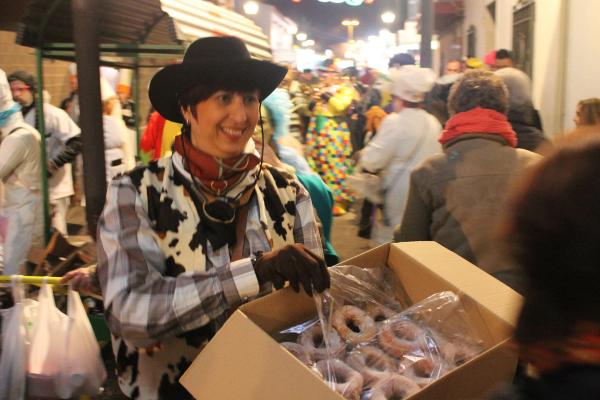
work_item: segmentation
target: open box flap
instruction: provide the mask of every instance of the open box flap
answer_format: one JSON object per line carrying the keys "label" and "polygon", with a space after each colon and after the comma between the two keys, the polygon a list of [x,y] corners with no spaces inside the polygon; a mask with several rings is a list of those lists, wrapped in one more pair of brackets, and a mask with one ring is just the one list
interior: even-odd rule
{"label": "open box flap", "polygon": [[234,312],[219,332],[209,343],[199,355],[179,381],[197,399],[237,399],[254,400],[275,399],[298,400],[312,399],[333,400],[344,400],[341,396],[331,390],[322,379],[312,372],[292,355],[284,349],[239,310]]}
{"label": "open box flap", "polygon": [[[470,308],[471,303],[476,304],[480,314],[493,334],[496,343],[510,336],[516,323],[523,299],[517,292],[482,270],[435,242],[405,242],[391,244],[388,264],[401,279],[410,298],[415,302],[439,291],[448,290],[449,286],[454,288],[464,301],[465,308]],[[408,262],[417,263],[429,270],[431,279],[424,280],[422,269],[402,268]]]}

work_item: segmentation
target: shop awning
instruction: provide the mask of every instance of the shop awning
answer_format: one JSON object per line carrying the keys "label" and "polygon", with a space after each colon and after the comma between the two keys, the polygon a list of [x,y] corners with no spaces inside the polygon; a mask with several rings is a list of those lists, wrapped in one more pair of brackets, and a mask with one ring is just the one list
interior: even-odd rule
{"label": "shop awning", "polygon": [[[139,66],[160,66],[171,62],[182,54],[187,44],[198,38],[217,35],[231,35],[240,37],[246,44],[254,57],[264,59],[271,59],[271,53],[268,38],[254,22],[244,16],[202,0],[102,0],[101,12],[98,16],[100,23],[99,42],[101,46],[101,63],[124,67]],[[16,42],[24,46],[33,47],[41,47],[44,51],[44,57],[69,60],[74,58],[70,0],[30,0],[20,9],[12,12],[17,21],[0,21],[0,29],[17,30]],[[45,23],[46,29],[41,33],[41,28]]]}
{"label": "shop awning", "polygon": [[268,38],[256,24],[251,20],[233,11],[215,5],[207,1],[189,0],[161,0],[162,10],[166,12],[174,23],[177,39],[188,42],[200,37],[217,36],[236,36],[243,40],[254,57],[265,59],[272,59]]}

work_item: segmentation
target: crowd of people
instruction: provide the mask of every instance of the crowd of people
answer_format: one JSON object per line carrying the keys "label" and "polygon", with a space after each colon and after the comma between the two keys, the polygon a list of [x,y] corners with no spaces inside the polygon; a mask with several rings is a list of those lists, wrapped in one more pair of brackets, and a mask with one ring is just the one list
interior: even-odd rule
{"label": "crowd of people", "polygon": [[[330,240],[335,217],[354,209],[357,215],[357,234],[371,239],[374,245],[394,241],[434,240],[523,294],[526,298],[516,335],[521,357],[535,366],[539,374],[497,396],[514,399],[568,398],[553,389],[563,381],[576,383],[589,398],[600,396],[599,297],[596,289],[600,216],[595,205],[600,194],[594,175],[600,165],[600,98],[579,101],[574,121],[579,131],[560,143],[552,143],[532,102],[530,78],[513,65],[509,51],[502,49],[487,55],[484,62],[474,59],[448,61],[443,77],[417,65],[410,54],[398,54],[389,61],[389,74],[351,68],[339,71],[329,62],[316,71],[300,71],[252,58],[242,41],[231,37],[197,39],[187,50],[182,62],[164,67],[153,76],[148,93],[153,107],[140,146],[138,165],[134,169],[126,132],[130,106],[106,80],[101,81],[108,190],[105,207],[97,226],[98,268],[71,272],[64,279],[102,295],[122,392],[129,398],[188,398],[178,379],[236,306],[286,285],[311,295],[329,288],[327,267],[340,261]],[[0,69],[0,176],[4,185],[3,209],[9,220],[4,242],[4,274],[18,274],[30,247],[40,245],[40,169],[47,170],[54,228],[66,234],[66,213],[78,174],[70,170],[81,151],[76,81],[62,109],[44,103],[48,164],[41,167],[35,99],[40,93],[31,74],[19,70],[7,75]]]}

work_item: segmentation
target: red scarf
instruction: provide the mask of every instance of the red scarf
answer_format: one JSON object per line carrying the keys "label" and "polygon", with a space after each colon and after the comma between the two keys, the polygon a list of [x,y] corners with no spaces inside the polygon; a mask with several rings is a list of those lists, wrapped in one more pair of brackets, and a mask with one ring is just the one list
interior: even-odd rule
{"label": "red scarf", "polygon": [[543,342],[534,343],[520,348],[520,357],[533,365],[540,374],[548,373],[556,370],[565,365],[577,364],[584,365],[600,365],[600,326],[596,323],[580,323],[576,328],[575,333],[563,341]]}
{"label": "red scarf", "polygon": [[464,134],[491,134],[503,137],[512,147],[516,147],[517,143],[517,136],[507,119],[506,115],[493,110],[478,107],[465,112],[458,113],[448,120],[443,131],[439,141],[442,145]]}
{"label": "red scarf", "polygon": [[174,144],[175,149],[186,161],[186,165],[189,169],[191,174],[202,182],[206,189],[218,195],[222,195],[226,192],[238,182],[242,180],[245,175],[260,163],[260,159],[253,154],[244,153],[237,156],[225,159],[220,159],[197,149],[192,144],[187,135],[181,134],[176,137]]}

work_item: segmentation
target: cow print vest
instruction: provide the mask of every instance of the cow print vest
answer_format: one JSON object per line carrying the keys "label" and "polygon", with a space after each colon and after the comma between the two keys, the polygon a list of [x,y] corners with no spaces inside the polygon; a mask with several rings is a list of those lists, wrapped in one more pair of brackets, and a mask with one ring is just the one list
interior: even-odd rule
{"label": "cow print vest", "polygon": [[[147,213],[155,235],[155,239],[164,254],[165,264],[163,276],[176,276],[185,271],[204,271],[213,267],[206,260],[210,244],[203,232],[198,210],[199,205],[189,180],[175,165],[170,156],[138,168],[128,173],[139,194],[144,209]],[[131,398],[144,399],[180,399],[191,398],[189,394],[177,381],[229,315],[224,315],[205,326],[178,336],[169,338],[160,343],[160,350],[130,348],[121,338],[113,336],[112,344],[116,359],[119,384],[124,394]],[[260,223],[271,249],[294,243],[293,230],[295,218],[296,198],[299,183],[293,176],[264,163],[254,191]]]}

